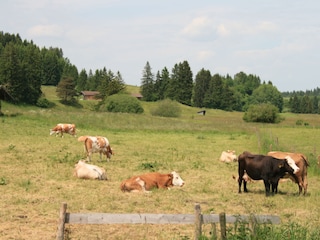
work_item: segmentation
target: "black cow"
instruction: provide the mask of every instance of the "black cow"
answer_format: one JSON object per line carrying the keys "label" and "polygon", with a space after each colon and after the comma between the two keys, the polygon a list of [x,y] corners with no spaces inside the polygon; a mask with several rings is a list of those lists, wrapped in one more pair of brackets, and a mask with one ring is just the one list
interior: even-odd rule
{"label": "black cow", "polygon": [[277,193],[277,189],[279,180],[281,178],[288,172],[293,178],[296,178],[293,168],[290,167],[286,159],[278,159],[271,156],[259,155],[255,155],[245,151],[239,155],[238,160],[238,172],[239,176],[238,180],[239,186],[239,193],[241,193],[241,186],[243,181],[244,188],[244,192],[248,192],[246,185],[246,181],[243,180],[243,176],[245,172],[254,180],[263,180],[267,197],[270,193],[270,184],[272,187],[272,193]]}

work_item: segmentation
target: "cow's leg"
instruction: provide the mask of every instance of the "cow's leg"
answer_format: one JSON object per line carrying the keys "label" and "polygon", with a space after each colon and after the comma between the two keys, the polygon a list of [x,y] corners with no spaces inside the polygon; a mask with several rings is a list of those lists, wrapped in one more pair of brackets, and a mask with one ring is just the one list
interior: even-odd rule
{"label": "cow's leg", "polygon": [[264,181],[266,195],[267,196],[271,195],[270,194],[270,182],[266,180],[262,180]]}
{"label": "cow's leg", "polygon": [[244,192],[247,192],[246,185],[246,180],[245,182],[243,178],[244,174],[244,170],[242,166],[240,166],[240,162],[239,161],[238,172],[238,184],[239,186],[238,193],[241,193],[241,186],[243,181],[244,187]]}
{"label": "cow's leg", "polygon": [[272,193],[277,193],[278,191],[278,182],[272,182]]}
{"label": "cow's leg", "polygon": [[238,187],[239,185],[238,193],[241,193],[241,187],[243,179],[242,178],[241,179],[239,175],[238,180]]}
{"label": "cow's leg", "polygon": [[91,162],[91,154],[93,153],[89,152],[87,154],[87,161],[90,162]]}

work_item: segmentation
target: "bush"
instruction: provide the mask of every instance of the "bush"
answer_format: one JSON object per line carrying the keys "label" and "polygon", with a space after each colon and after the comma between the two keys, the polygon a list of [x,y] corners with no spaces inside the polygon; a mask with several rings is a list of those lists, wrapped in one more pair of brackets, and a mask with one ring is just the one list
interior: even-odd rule
{"label": "bush", "polygon": [[39,98],[36,104],[36,106],[37,106],[41,108],[50,108],[54,106],[54,103],[50,102],[48,99],[44,98]]}
{"label": "bush", "polygon": [[272,123],[276,123],[280,122],[279,110],[276,106],[269,104],[261,104],[257,105],[250,105],[248,109],[245,113],[243,117],[243,119],[247,122],[255,122]]}
{"label": "bush", "polygon": [[151,114],[155,116],[168,117],[179,117],[181,113],[181,109],[178,103],[169,99],[164,99],[166,100],[159,101],[156,108],[155,108],[151,110]]}
{"label": "bush", "polygon": [[129,113],[133,113],[140,114],[144,112],[144,110],[141,104],[137,98],[124,94],[116,94],[106,98],[105,102],[100,106],[100,111],[116,112]]}

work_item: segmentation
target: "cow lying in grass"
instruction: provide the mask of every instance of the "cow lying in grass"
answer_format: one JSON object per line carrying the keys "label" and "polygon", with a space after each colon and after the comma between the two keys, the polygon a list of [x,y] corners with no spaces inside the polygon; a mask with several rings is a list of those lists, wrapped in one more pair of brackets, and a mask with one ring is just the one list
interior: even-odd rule
{"label": "cow lying in grass", "polygon": [[120,186],[120,189],[124,192],[148,192],[154,188],[170,189],[170,187],[177,186],[183,187],[184,183],[184,182],[179,175],[179,174],[174,171],[168,174],[163,174],[156,172],[148,173],[137,176],[134,176],[128,179],[123,181]]}
{"label": "cow lying in grass", "polygon": [[236,162],[238,158],[237,155],[236,155],[234,150],[226,150],[228,151],[223,151],[220,156],[219,160],[222,162],[230,163],[231,162]]}
{"label": "cow lying in grass", "polygon": [[94,165],[88,164],[81,160],[79,160],[79,161],[76,165],[75,163],[74,176],[75,176],[81,179],[92,179],[103,180],[107,180],[107,177],[105,169],[99,167]]}

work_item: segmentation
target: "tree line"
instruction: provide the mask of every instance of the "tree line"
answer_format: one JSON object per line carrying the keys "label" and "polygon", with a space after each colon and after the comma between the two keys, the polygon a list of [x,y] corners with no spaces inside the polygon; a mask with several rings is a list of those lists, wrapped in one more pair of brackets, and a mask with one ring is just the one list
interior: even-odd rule
{"label": "tree line", "polygon": [[[320,89],[304,92],[280,93],[271,81],[266,82],[260,80],[259,76],[242,72],[237,73],[233,77],[229,75],[212,74],[209,70],[202,69],[194,76],[187,60],[174,65],[170,72],[166,67],[154,74],[148,61],[143,70],[140,89],[144,101],[155,101],[169,99],[191,106],[202,108],[211,108],[229,111],[246,111],[250,105],[266,103],[276,106],[280,112],[284,110],[299,113],[319,113],[318,97]],[[2,96],[10,96],[12,100],[18,103],[38,104],[41,99],[45,98],[41,91],[41,85],[48,85],[57,86],[57,95],[65,102],[72,101],[83,90],[99,91],[102,99],[125,90],[125,83],[120,72],[114,72],[105,68],[87,72],[84,68],[79,72],[76,66],[71,63],[68,58],[64,57],[62,49],[58,48],[40,48],[32,41],[22,40],[19,34],[12,34],[0,32],[0,98],[2,90],[6,90],[8,94]]]}
{"label": "tree line", "polygon": [[210,70],[202,69],[195,75],[194,81],[192,71],[187,61],[182,62],[174,65],[170,73],[166,67],[154,74],[148,61],[144,68],[141,80],[141,93],[145,101],[156,101],[168,98],[175,100],[181,103],[200,108],[211,108],[229,111],[247,111],[250,105],[269,104],[273,105],[281,112],[286,108],[285,110],[297,113],[320,113],[319,108],[317,95],[320,93],[314,91],[315,95],[308,97],[310,93],[297,95],[296,92],[281,94],[271,81],[266,82],[260,80],[259,76],[242,72],[236,73],[233,78],[229,75],[223,76],[219,74],[211,74]]}
{"label": "tree line", "polygon": [[19,34],[15,34],[3,33],[1,30],[0,35],[0,83],[1,89],[5,89],[8,93],[11,101],[18,103],[24,103],[36,105],[39,100],[44,97],[41,91],[41,85],[48,85],[57,86],[57,95],[64,101],[69,101],[74,99],[80,91],[87,90],[93,90],[100,91],[102,97],[116,93],[125,88],[125,84],[119,71],[115,75],[112,71],[105,68],[96,70],[93,74],[91,69],[88,74],[84,68],[79,74],[77,67],[70,62],[69,59],[64,57],[62,49],[53,47],[47,48],[46,47],[40,48],[31,41],[23,40]]}

